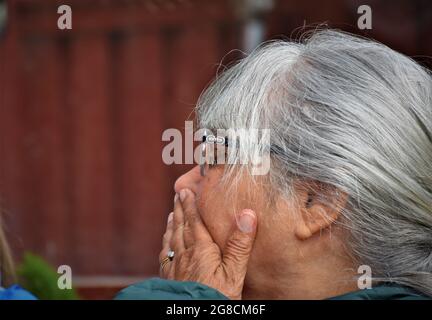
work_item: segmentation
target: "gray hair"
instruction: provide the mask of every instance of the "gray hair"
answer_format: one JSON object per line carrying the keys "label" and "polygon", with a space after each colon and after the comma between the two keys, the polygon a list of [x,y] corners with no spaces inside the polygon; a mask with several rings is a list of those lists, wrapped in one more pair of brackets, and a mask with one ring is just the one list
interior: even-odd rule
{"label": "gray hair", "polygon": [[[349,229],[350,238],[348,244],[351,253],[358,261],[371,267],[375,281],[387,281],[409,286],[432,297],[432,73],[413,60],[379,43],[334,30],[320,30],[298,42],[272,41],[260,47],[217,77],[201,96],[196,107],[198,127],[211,129],[250,128],[270,128],[270,144],[283,151],[272,154],[269,178],[274,189],[282,196],[292,196],[294,180],[299,178],[317,181],[336,187],[349,195],[348,204],[342,213]],[[263,147],[244,135],[239,141],[252,153]]]}

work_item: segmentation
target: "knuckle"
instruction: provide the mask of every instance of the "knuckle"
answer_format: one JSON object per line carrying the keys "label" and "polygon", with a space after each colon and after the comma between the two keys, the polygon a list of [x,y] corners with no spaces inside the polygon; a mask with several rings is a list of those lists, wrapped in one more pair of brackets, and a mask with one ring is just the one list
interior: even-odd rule
{"label": "knuckle", "polygon": [[195,204],[193,202],[185,200],[184,205],[184,210],[185,214],[189,215],[192,214],[196,211]]}
{"label": "knuckle", "polygon": [[187,223],[192,224],[192,225],[198,223],[200,220],[200,218],[196,210],[194,209],[189,209],[186,213],[186,219]]}
{"label": "knuckle", "polygon": [[201,219],[200,218],[196,212],[194,212],[194,213],[190,215],[190,219],[189,220],[191,224],[195,224],[199,223]]}
{"label": "knuckle", "polygon": [[189,224],[186,224],[183,231],[185,239],[186,237],[188,238],[192,238],[193,234],[191,228]]}
{"label": "knuckle", "polygon": [[184,229],[185,224],[184,223],[180,223],[176,225],[174,231],[175,233],[181,231],[182,231],[183,227]]}
{"label": "knuckle", "polygon": [[184,211],[186,219],[190,219],[188,218],[192,215],[193,211],[190,206],[185,206]]}
{"label": "knuckle", "polygon": [[249,243],[248,239],[242,238],[237,238],[230,240],[227,244],[227,250],[237,255],[244,255],[248,253],[249,249]]}
{"label": "knuckle", "polygon": [[165,233],[163,236],[163,241],[165,242],[169,241],[169,240],[171,237],[171,233]]}
{"label": "knuckle", "polygon": [[177,244],[181,245],[180,244],[182,240],[183,235],[179,233],[177,233],[170,239],[170,243],[169,247],[172,249],[180,247]]}
{"label": "knuckle", "polygon": [[172,237],[169,243],[169,246],[172,251],[176,246],[176,241],[174,236],[173,239]]}

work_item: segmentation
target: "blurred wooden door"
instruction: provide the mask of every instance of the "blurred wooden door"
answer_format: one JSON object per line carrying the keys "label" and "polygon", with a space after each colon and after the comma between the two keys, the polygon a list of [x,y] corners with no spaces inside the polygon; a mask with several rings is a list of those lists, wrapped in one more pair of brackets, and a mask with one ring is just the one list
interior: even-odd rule
{"label": "blurred wooden door", "polygon": [[200,92],[215,74],[218,63],[229,49],[237,46],[237,24],[226,1],[67,1],[72,9],[72,30],[57,30],[57,1],[9,1],[8,27],[0,43],[2,68],[0,75],[1,100],[0,117],[1,155],[1,181],[0,192],[10,239],[18,257],[26,249],[45,257],[56,266],[63,264],[70,265],[75,275],[155,275],[158,271],[158,255],[167,216],[172,206],[174,180],[187,168],[183,166],[166,166],[162,161],[162,132],[168,128],[183,129],[185,120],[189,117]]}

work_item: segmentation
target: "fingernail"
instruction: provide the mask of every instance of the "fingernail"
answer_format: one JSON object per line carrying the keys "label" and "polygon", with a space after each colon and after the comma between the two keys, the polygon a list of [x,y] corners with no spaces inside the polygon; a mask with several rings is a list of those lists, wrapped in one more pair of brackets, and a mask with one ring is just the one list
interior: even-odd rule
{"label": "fingernail", "polygon": [[168,220],[167,223],[169,224],[173,219],[173,214],[175,213],[171,212],[168,216]]}
{"label": "fingernail", "polygon": [[240,230],[245,233],[249,233],[253,231],[255,219],[255,215],[253,211],[251,210],[243,210],[243,211],[240,216],[237,223]]}
{"label": "fingernail", "polygon": [[183,202],[185,200],[186,196],[186,190],[184,189],[183,188],[180,192],[180,200]]}
{"label": "fingernail", "polygon": [[174,197],[174,204],[175,204],[178,198],[178,194],[176,193]]}

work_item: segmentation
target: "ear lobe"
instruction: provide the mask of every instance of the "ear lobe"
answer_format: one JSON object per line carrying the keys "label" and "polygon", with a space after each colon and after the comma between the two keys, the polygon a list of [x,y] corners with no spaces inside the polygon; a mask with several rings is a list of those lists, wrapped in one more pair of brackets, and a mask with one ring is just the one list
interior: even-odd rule
{"label": "ear lobe", "polygon": [[295,236],[300,240],[306,240],[312,236],[313,234],[312,229],[311,231],[310,226],[306,225],[302,219],[297,225],[295,229]]}
{"label": "ear lobe", "polygon": [[331,225],[335,220],[328,216],[324,209],[319,205],[315,204],[308,208],[303,211],[301,219],[298,224],[296,230],[296,235],[299,240],[305,240],[309,238],[314,234],[319,231]]}
{"label": "ear lobe", "polygon": [[332,199],[332,203],[325,203],[316,198],[313,194],[313,200],[308,200],[301,210],[301,214],[295,230],[296,237],[300,240],[306,240],[316,233],[329,227],[339,218],[343,207],[345,207],[348,196],[342,192],[338,192]]}

